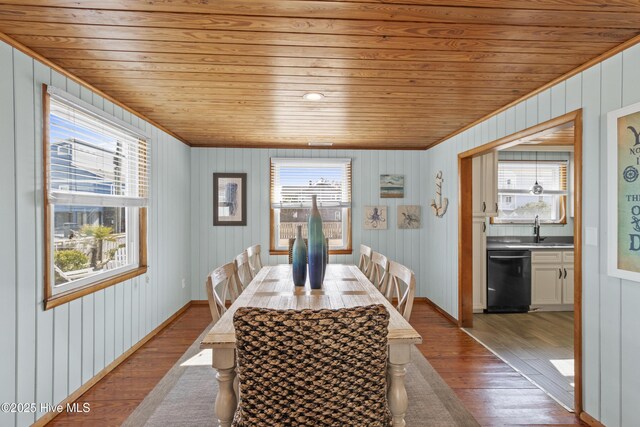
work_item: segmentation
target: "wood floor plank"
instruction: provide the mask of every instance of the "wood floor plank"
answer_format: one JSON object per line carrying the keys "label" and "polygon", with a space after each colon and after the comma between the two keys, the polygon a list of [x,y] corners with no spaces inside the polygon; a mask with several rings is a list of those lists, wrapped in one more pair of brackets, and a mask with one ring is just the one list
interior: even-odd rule
{"label": "wood floor plank", "polygon": [[573,362],[573,312],[536,312],[520,314],[474,314],[474,327],[466,330],[500,357],[530,379],[564,405],[570,408],[574,406],[574,376],[566,372],[561,372],[561,365]]}
{"label": "wood floor plank", "polygon": [[[474,417],[484,426],[523,424],[532,425],[585,425],[571,413],[567,411],[475,340],[450,322],[423,301],[415,301],[411,323],[423,337],[425,344],[418,346],[425,357],[454,391]],[[50,424],[57,426],[99,425],[120,425],[133,411],[209,323],[210,317],[207,305],[193,305],[173,323],[82,396],[77,402],[91,402],[91,413],[61,414]]]}

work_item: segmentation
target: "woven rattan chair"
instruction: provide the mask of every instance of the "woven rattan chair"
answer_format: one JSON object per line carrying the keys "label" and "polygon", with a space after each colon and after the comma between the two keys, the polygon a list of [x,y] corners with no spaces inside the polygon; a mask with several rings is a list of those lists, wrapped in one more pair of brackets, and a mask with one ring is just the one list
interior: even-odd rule
{"label": "woven rattan chair", "polygon": [[[389,264],[387,287],[388,285],[388,299],[394,303],[397,309],[408,322],[410,318],[415,294],[416,282],[415,275],[412,270],[392,260]],[[392,301],[395,297],[396,301]]]}
{"label": "woven rattan chair", "polygon": [[[293,245],[295,241],[295,239],[289,239],[288,248],[288,262],[289,264],[293,264]],[[303,238],[303,240],[307,248],[308,248],[308,240],[307,238]],[[326,238],[326,243],[328,248],[329,242],[329,238]],[[327,263],[329,263],[329,259],[327,259]]]}
{"label": "woven rattan chair", "polygon": [[239,307],[234,316],[236,339],[237,370],[240,385],[239,404],[232,425],[237,427],[292,426],[390,426],[391,419],[386,396],[387,338],[389,315],[383,304],[333,310],[277,310],[261,308]]}
{"label": "woven rattan chair", "polygon": [[371,260],[372,255],[372,251],[371,247],[361,244],[360,247],[360,255],[358,267],[363,274],[367,275]]}
{"label": "woven rattan chair", "polygon": [[387,257],[377,252],[373,252],[371,260],[367,277],[381,293],[389,298],[387,294],[387,283],[388,279],[387,274],[389,262]]}
{"label": "woven rattan chair", "polygon": [[261,246],[258,244],[248,247],[246,251],[248,255],[250,268],[253,276],[255,277],[263,266],[261,258]]}
{"label": "woven rattan chair", "polygon": [[237,269],[235,263],[228,263],[214,270],[208,277],[205,285],[210,309],[212,317],[214,323],[218,321],[222,315],[226,312],[226,303],[228,296],[232,303],[238,296],[241,290],[241,285],[237,273]]}
{"label": "woven rattan chair", "polygon": [[247,251],[243,251],[242,253],[237,256],[234,260],[237,270],[240,281],[243,290],[248,286],[253,279],[253,275],[251,267],[249,263],[249,259]]}

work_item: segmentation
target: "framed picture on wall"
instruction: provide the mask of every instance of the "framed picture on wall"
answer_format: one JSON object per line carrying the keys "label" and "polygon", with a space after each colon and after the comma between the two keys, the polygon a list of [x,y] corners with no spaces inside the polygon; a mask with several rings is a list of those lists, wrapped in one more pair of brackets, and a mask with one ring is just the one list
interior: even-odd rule
{"label": "framed picture on wall", "polygon": [[612,276],[635,281],[640,281],[640,102],[608,113],[608,220],[608,273]]}
{"label": "framed picture on wall", "polygon": [[213,206],[214,226],[247,226],[247,194],[246,189],[247,173],[213,173]]}
{"label": "framed picture on wall", "polygon": [[387,206],[364,206],[364,230],[386,230],[388,226]]}
{"label": "framed picture on wall", "polygon": [[397,221],[398,229],[419,229],[421,226],[421,205],[399,205],[397,208]]}
{"label": "framed picture on wall", "polygon": [[388,174],[380,175],[380,198],[404,198],[404,175]]}

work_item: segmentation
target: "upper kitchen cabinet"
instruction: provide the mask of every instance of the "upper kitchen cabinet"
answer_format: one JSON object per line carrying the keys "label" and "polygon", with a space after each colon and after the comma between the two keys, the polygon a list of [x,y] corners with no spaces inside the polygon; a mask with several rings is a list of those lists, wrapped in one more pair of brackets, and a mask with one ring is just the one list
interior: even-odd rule
{"label": "upper kitchen cabinet", "polygon": [[480,217],[490,217],[497,216],[498,212],[498,152],[492,152],[487,154],[473,159],[473,216]]}

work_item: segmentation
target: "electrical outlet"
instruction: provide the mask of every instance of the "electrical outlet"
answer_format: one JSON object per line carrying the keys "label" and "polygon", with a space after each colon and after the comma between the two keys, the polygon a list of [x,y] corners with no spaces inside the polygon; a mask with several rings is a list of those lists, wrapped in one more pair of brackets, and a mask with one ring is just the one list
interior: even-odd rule
{"label": "electrical outlet", "polygon": [[183,290],[186,286],[186,279],[183,278],[181,282],[181,283]]}

